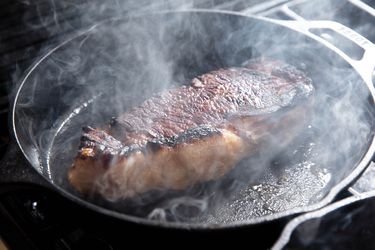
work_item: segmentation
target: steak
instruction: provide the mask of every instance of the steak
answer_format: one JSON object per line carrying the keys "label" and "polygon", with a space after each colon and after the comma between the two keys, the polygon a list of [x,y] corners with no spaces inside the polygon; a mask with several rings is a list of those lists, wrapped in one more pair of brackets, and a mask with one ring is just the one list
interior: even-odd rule
{"label": "steak", "polygon": [[219,69],[194,78],[189,85],[167,90],[151,97],[122,115],[111,120],[107,128],[84,127],[78,154],[68,174],[68,178],[73,187],[83,193],[98,193],[107,199],[114,200],[132,197],[151,190],[162,189],[182,190],[198,182],[214,180],[226,174],[243,158],[252,155],[271,141],[281,147],[286,146],[304,126],[313,103],[313,82],[302,71],[279,61],[263,59],[251,60],[245,67]]}

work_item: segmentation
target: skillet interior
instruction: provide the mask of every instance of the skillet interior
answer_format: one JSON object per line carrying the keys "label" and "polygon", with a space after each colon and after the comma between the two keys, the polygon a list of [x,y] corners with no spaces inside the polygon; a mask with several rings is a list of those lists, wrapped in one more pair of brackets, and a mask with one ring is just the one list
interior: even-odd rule
{"label": "skillet interior", "polygon": [[[14,114],[15,131],[21,147],[34,168],[54,185],[66,192],[87,202],[130,215],[145,216],[156,206],[168,208],[168,219],[191,223],[228,225],[234,222],[260,221],[271,215],[286,214],[296,208],[305,209],[323,200],[332,188],[338,185],[356,169],[369,148],[373,138],[373,110],[369,109],[372,98],[365,84],[354,70],[341,58],[324,47],[296,32],[262,20],[219,13],[183,12],[151,15],[109,21],[67,42],[40,62],[25,79],[16,99]],[[261,161],[256,156],[244,161],[228,176],[217,182],[199,185],[184,193],[150,193],[136,200],[113,203],[93,197],[82,197],[70,188],[66,180],[66,172],[77,150],[82,126],[90,124],[97,126],[104,124],[112,117],[125,111],[130,107],[138,104],[155,92],[188,82],[194,76],[220,67],[240,66],[248,59],[263,56],[282,60],[303,70],[312,78],[316,89],[316,101],[314,115],[304,131],[288,150],[266,162]],[[211,208],[199,214],[194,210],[202,197]],[[189,206],[180,206],[178,202],[182,196]]]}

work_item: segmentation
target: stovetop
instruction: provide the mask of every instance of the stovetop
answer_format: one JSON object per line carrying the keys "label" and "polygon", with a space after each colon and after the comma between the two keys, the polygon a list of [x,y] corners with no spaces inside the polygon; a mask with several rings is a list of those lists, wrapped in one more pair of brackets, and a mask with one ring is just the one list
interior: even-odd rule
{"label": "stovetop", "polygon": [[[11,135],[9,121],[10,100],[20,78],[24,72],[38,56],[78,29],[88,27],[94,22],[125,12],[147,11],[156,9],[203,8],[237,11],[247,14],[289,20],[331,20],[339,22],[349,27],[375,43],[375,0],[272,0],[268,1],[256,0],[246,1],[242,0],[232,1],[216,0],[184,1],[180,0],[170,1],[123,1],[109,0],[104,4],[96,4],[96,0],[90,1],[20,0],[16,1],[5,0],[0,3],[0,147],[2,181],[6,181],[5,175],[12,180],[5,165],[9,162],[20,164],[27,164],[20,153]],[[122,249],[127,240],[133,242],[133,237],[143,236],[139,228],[135,227],[130,231],[118,232],[122,226],[105,217],[99,218],[90,216],[90,212],[81,208],[50,191],[37,187],[31,189],[25,185],[18,185],[17,188],[10,187],[11,192],[4,186],[0,186],[0,235],[11,249]],[[375,186],[371,183],[375,178],[374,172],[368,171],[367,175],[347,192],[340,203],[308,215],[304,215],[290,220],[275,248],[296,249],[367,249],[375,249],[375,224],[372,220],[375,203],[375,198],[363,199],[374,194]],[[270,248],[276,241],[280,234],[268,233],[269,242],[263,244],[260,248]],[[27,171],[14,174],[27,175]],[[94,223],[91,218],[98,218]],[[97,226],[102,222],[105,226]],[[249,234],[254,234],[249,228]],[[222,233],[224,238],[228,234]],[[112,233],[116,230],[117,234]]]}

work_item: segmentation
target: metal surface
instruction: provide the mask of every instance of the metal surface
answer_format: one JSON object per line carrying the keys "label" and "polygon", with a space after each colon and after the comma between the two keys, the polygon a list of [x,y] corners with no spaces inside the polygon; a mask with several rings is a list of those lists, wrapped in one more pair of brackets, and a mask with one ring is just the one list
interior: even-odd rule
{"label": "metal surface", "polygon": [[[312,220],[321,218],[335,211],[345,207],[349,205],[354,204],[360,201],[364,201],[364,204],[367,199],[373,199],[375,196],[375,164],[373,161],[368,168],[364,172],[361,176],[348,190],[352,195],[342,200],[337,201],[323,208],[316,211],[305,214],[297,217],[292,220],[287,224],[279,238],[275,243],[272,248],[274,250],[283,249],[290,241],[291,236],[295,232],[297,228],[304,224],[304,223]],[[350,213],[342,215],[345,216],[349,216],[350,218]]]}
{"label": "metal surface", "polygon": [[271,250],[276,250],[283,249],[288,243],[292,234],[298,226],[307,221],[319,218],[336,210],[340,208],[361,200],[372,197],[375,195],[374,191],[367,193],[366,197],[358,197],[354,196],[341,200],[319,210],[299,216],[290,221],[284,229],[280,237],[273,246]]}
{"label": "metal surface", "polygon": [[[37,87],[37,83],[35,76],[46,61],[50,60],[57,52],[74,42],[84,44],[91,35],[89,30],[74,37],[52,50],[34,65],[25,77],[17,94],[14,105],[13,114],[14,131],[21,149],[35,169],[45,178],[60,192],[71,199],[99,212],[123,219],[141,223],[159,225],[170,227],[195,228],[210,228],[227,227],[248,224],[255,224],[302,212],[310,211],[321,207],[329,203],[339,191],[343,189],[359,175],[366,167],[374,152],[374,144],[373,137],[369,142],[368,147],[358,163],[341,173],[344,177],[340,180],[330,181],[327,175],[332,174],[329,169],[311,167],[306,161],[301,162],[306,164],[297,163],[293,166],[285,169],[275,177],[273,172],[264,174],[258,185],[253,185],[238,195],[246,198],[240,198],[231,203],[236,205],[230,209],[229,214],[241,208],[245,213],[239,214],[238,221],[226,220],[222,213],[226,209],[219,211],[217,218],[224,218],[223,222],[215,219],[202,224],[184,223],[185,224],[154,221],[127,215],[87,202],[61,185],[59,181],[52,176],[56,173],[57,169],[48,169],[43,161],[45,150],[45,145],[49,145],[54,141],[33,141],[25,132],[32,126],[28,127],[18,121],[20,115],[16,110],[24,108],[28,103],[19,100],[24,99],[30,101],[30,94],[36,94],[33,92],[29,92],[31,83]],[[243,19],[252,24],[262,27],[261,31],[268,28],[273,29],[278,29],[301,36],[296,41],[305,41],[307,36],[317,41],[312,45],[319,45],[315,50],[323,50],[319,46],[323,45],[330,48],[323,51],[333,51],[339,55],[336,60],[349,62],[358,72],[364,80],[363,86],[371,97],[369,102],[373,105],[374,89],[368,78],[368,68],[361,68],[374,52],[372,44],[357,42],[366,50],[364,59],[358,63],[350,59],[342,52],[325,41],[301,29],[298,23],[282,22],[261,18],[249,17],[221,11],[196,11],[194,12],[181,12],[176,15],[190,14],[201,15],[218,15],[224,18]],[[63,128],[66,121],[75,123],[74,118],[80,113],[81,109],[89,107],[94,100],[92,95],[90,99],[73,108],[74,112],[64,118],[58,115],[52,123],[60,129],[53,128],[49,133],[58,133]],[[301,194],[289,200],[296,190],[300,190]],[[361,38],[357,35],[343,34],[350,38]],[[335,26],[331,28],[343,32],[342,28]],[[329,23],[318,23],[326,28]],[[248,215],[249,211],[253,211],[257,214]],[[44,98],[37,94],[34,98]],[[53,102],[42,105],[54,105]],[[252,202],[254,198],[258,204]],[[301,52],[297,50],[293,53]],[[298,32],[291,31],[296,29]],[[309,147],[304,148],[308,151]],[[300,179],[303,183],[298,182]]]}
{"label": "metal surface", "polygon": [[[339,23],[331,21],[312,21],[301,20],[297,21],[277,21],[275,22],[284,25],[300,32],[318,41],[337,53],[346,61],[350,63],[357,71],[368,85],[373,85],[372,81],[373,77],[373,73],[375,69],[375,45],[365,38],[354,31]],[[334,31],[347,38],[363,49],[364,51],[362,58],[358,60],[353,59],[339,48],[336,47],[322,37],[318,36],[311,32],[312,29],[329,29]]]}

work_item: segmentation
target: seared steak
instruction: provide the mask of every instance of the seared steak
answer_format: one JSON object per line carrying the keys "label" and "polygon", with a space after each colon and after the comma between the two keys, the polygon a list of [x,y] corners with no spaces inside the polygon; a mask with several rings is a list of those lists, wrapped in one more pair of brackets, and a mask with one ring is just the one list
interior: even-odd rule
{"label": "seared steak", "polygon": [[190,85],[168,90],[153,96],[138,106],[110,122],[109,127],[102,129],[84,128],[79,152],[69,172],[69,181],[78,190],[84,193],[95,192],[109,199],[116,199],[130,197],[150,190],[163,188],[174,189],[183,189],[195,183],[215,179],[225,174],[243,158],[256,152],[258,148],[272,140],[281,146],[288,144],[305,123],[308,112],[311,107],[313,87],[311,81],[304,73],[289,65],[276,61],[259,59],[251,61],[246,67],[219,69],[194,78]]}

